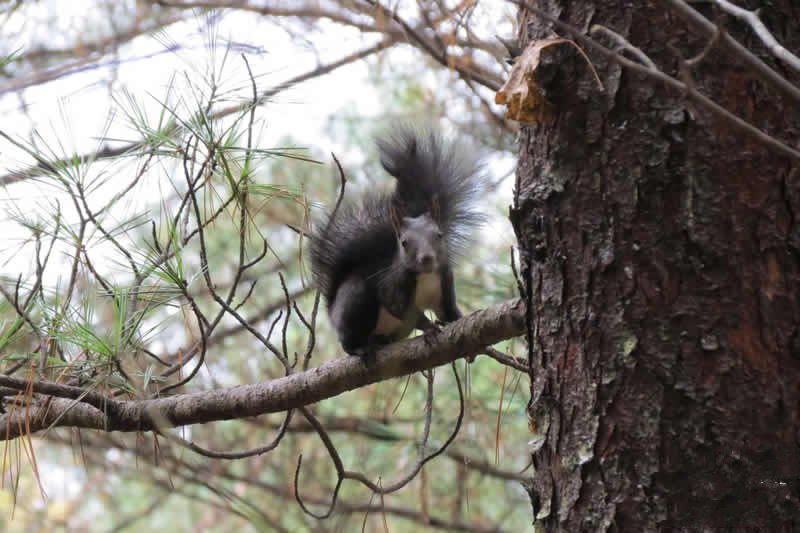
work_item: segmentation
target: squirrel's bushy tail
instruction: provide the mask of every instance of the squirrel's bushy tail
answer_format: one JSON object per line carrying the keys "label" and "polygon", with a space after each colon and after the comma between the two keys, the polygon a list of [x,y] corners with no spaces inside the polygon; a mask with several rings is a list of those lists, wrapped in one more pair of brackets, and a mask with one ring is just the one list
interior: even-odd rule
{"label": "squirrel's bushy tail", "polygon": [[477,201],[485,189],[486,182],[479,156],[474,147],[446,139],[437,130],[405,124],[394,128],[377,139],[381,163],[385,170],[397,180],[394,198],[407,216],[419,216],[430,210],[432,201],[435,197],[439,207],[439,223],[448,243],[450,254],[461,255],[471,233],[485,221],[485,216],[475,209]]}
{"label": "squirrel's bushy tail", "polygon": [[312,274],[316,285],[321,291],[327,302],[332,301],[338,287],[349,274],[358,272],[367,277],[378,271],[389,267],[395,252],[396,240],[390,217],[390,208],[391,198],[387,195],[368,194],[360,203],[342,202],[339,209],[321,221],[311,239],[311,256]]}

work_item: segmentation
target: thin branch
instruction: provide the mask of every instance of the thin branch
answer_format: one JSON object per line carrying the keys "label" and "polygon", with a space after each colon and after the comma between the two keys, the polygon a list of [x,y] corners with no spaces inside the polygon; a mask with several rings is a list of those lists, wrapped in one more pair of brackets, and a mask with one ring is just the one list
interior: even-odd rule
{"label": "thin branch", "polygon": [[[66,165],[83,164],[96,160],[113,158],[147,147],[147,141],[140,141],[112,148],[107,146],[98,151],[50,162],[42,160],[25,169],[11,172],[0,176],[0,186],[10,184],[40,175],[44,172],[53,172],[55,168]],[[302,82],[330,73],[338,68],[375,54],[393,45],[394,41],[390,39],[385,39],[380,42],[343,57],[336,61],[327,64],[321,65],[314,69],[290,79],[270,89],[266,90],[259,95],[259,104],[263,103],[278,94]],[[222,109],[210,115],[209,119],[215,119],[242,112],[241,105],[236,104]]]}
{"label": "thin branch", "polygon": [[226,451],[222,452],[209,450],[200,446],[193,442],[183,439],[173,432],[166,430],[162,431],[158,429],[153,431],[173,442],[174,442],[203,456],[211,458],[232,460],[261,455],[275,449],[285,435],[292,418],[293,410],[289,409],[281,424],[275,437],[270,443],[259,447],[237,452]]}
{"label": "thin branch", "polygon": [[591,35],[601,34],[606,36],[612,40],[617,44],[618,49],[629,51],[632,54],[645,66],[652,70],[658,70],[654,62],[640,49],[634,46],[618,33],[602,25],[593,25],[590,29]]}
{"label": "thin branch", "polygon": [[487,348],[484,352],[485,354],[498,362],[504,365],[526,373],[530,373],[530,370],[525,360],[504,353],[493,348]]}
{"label": "thin branch", "polygon": [[438,50],[435,44],[431,42],[418,31],[409,24],[393,10],[388,9],[378,1],[374,0],[362,0],[376,9],[384,16],[394,21],[400,25],[408,37],[420,48],[427,53],[444,67],[455,69],[463,78],[473,80],[485,86],[494,91],[498,91],[502,84],[499,79],[493,79],[491,73],[481,72],[473,68],[469,69],[459,65],[454,61],[449,58],[446,49]]}
{"label": "thin branch", "polygon": [[384,29],[364,23],[350,16],[346,16],[344,11],[327,9],[318,2],[311,2],[305,5],[299,5],[299,3],[289,3],[264,6],[241,2],[201,1],[193,1],[171,2],[164,0],[150,0],[152,3],[175,9],[191,9],[214,10],[228,9],[253,13],[267,17],[283,18],[292,17],[303,19],[327,19],[340,24],[353,27],[364,33],[387,33]]}
{"label": "thin branch", "polygon": [[[348,472],[346,477],[359,481],[373,491],[382,494],[386,494],[397,491],[406,485],[420,470],[426,463],[445,452],[448,447],[453,441],[459,432],[463,419],[465,411],[465,400],[460,376],[454,362],[452,362],[451,367],[453,371],[459,397],[459,411],[454,428],[448,438],[434,451],[428,455],[424,455],[424,451],[429,430],[430,419],[426,418],[426,427],[425,434],[419,448],[419,453],[417,463],[414,469],[406,476],[402,479],[391,485],[386,487],[373,483],[362,474],[358,473]],[[432,382],[429,380],[429,386]],[[429,395],[432,394],[429,389]]]}
{"label": "thin branch", "polygon": [[[722,32],[720,39],[721,45],[735,57],[741,60],[755,72],[760,75],[763,80],[771,84],[797,103],[800,103],[800,89],[784,78],[726,32]],[[711,40],[718,31],[717,26],[691,7],[683,0],[659,0],[691,26]]]}
{"label": "thin branch", "polygon": [[759,18],[757,11],[751,11],[737,6],[725,0],[712,0],[717,6],[725,12],[747,23],[752,29],[771,53],[790,67],[800,74],[800,58],[793,54],[778,42]]}
{"label": "thin branch", "polygon": [[447,439],[432,453],[425,455],[425,450],[431,427],[433,392],[433,374],[432,369],[428,371],[427,379],[428,383],[425,423],[422,440],[419,444],[417,461],[413,469],[401,479],[385,488],[380,481],[376,484],[359,472],[348,471],[344,469],[343,463],[327,432],[319,421],[304,407],[300,410],[320,436],[333,462],[337,472],[337,482],[328,508],[324,514],[316,514],[307,507],[300,495],[299,488],[299,474],[302,461],[302,454],[298,459],[294,480],[294,487],[296,500],[305,513],[318,519],[324,519],[330,516],[335,508],[340,488],[344,480],[349,479],[357,481],[369,488],[374,493],[383,495],[398,491],[407,485],[420,471],[425,464],[444,452],[456,437],[460,429],[465,411],[465,405],[462,384],[454,361],[451,365],[453,370],[459,397],[459,413],[453,430]]}

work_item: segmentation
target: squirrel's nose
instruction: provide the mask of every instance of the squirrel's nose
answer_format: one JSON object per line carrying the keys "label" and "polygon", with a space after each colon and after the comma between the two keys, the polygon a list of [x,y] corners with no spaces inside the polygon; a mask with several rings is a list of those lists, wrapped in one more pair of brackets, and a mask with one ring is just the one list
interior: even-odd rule
{"label": "squirrel's nose", "polygon": [[424,272],[429,272],[433,271],[435,264],[435,259],[433,254],[424,254],[419,257],[420,270]]}

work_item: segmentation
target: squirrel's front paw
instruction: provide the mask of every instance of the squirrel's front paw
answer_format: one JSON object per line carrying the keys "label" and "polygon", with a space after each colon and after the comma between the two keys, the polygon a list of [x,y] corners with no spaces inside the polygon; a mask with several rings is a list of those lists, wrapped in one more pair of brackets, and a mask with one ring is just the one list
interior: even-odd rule
{"label": "squirrel's front paw", "polygon": [[422,336],[424,341],[427,346],[431,346],[434,342],[436,338],[441,330],[441,326],[437,325],[433,325],[435,326],[424,331]]}
{"label": "squirrel's front paw", "polygon": [[376,360],[376,354],[378,350],[379,346],[373,345],[368,345],[346,351],[350,356],[356,356],[360,358],[367,367],[371,366]]}

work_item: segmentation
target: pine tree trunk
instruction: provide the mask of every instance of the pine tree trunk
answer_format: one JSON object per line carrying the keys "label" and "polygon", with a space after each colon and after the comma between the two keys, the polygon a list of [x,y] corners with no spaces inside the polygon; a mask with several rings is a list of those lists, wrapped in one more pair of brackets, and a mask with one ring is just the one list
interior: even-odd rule
{"label": "pine tree trunk", "polygon": [[[600,93],[585,60],[569,46],[558,46],[539,69],[550,102],[549,118],[523,129],[513,219],[521,250],[523,284],[529,304],[533,475],[530,490],[535,522],[550,531],[648,531],[689,527],[757,526],[781,531],[800,526],[800,231],[800,165],[688,103],[683,96],[635,73],[624,71],[587,49],[606,89]],[[668,73],[678,73],[678,54],[687,59],[702,51],[707,41],[694,34],[661,2],[571,1],[540,0],[533,4],[586,31],[599,23],[625,36]],[[800,110],[717,46],[693,72],[697,87],[723,106],[793,146],[800,146]],[[788,50],[800,51],[800,6],[791,0],[775,0],[761,16]],[[522,44],[555,34],[553,28],[535,15],[520,14]],[[732,34],[773,66],[775,62],[742,23],[723,19]],[[709,4],[692,4],[698,9],[715,19]]]}

